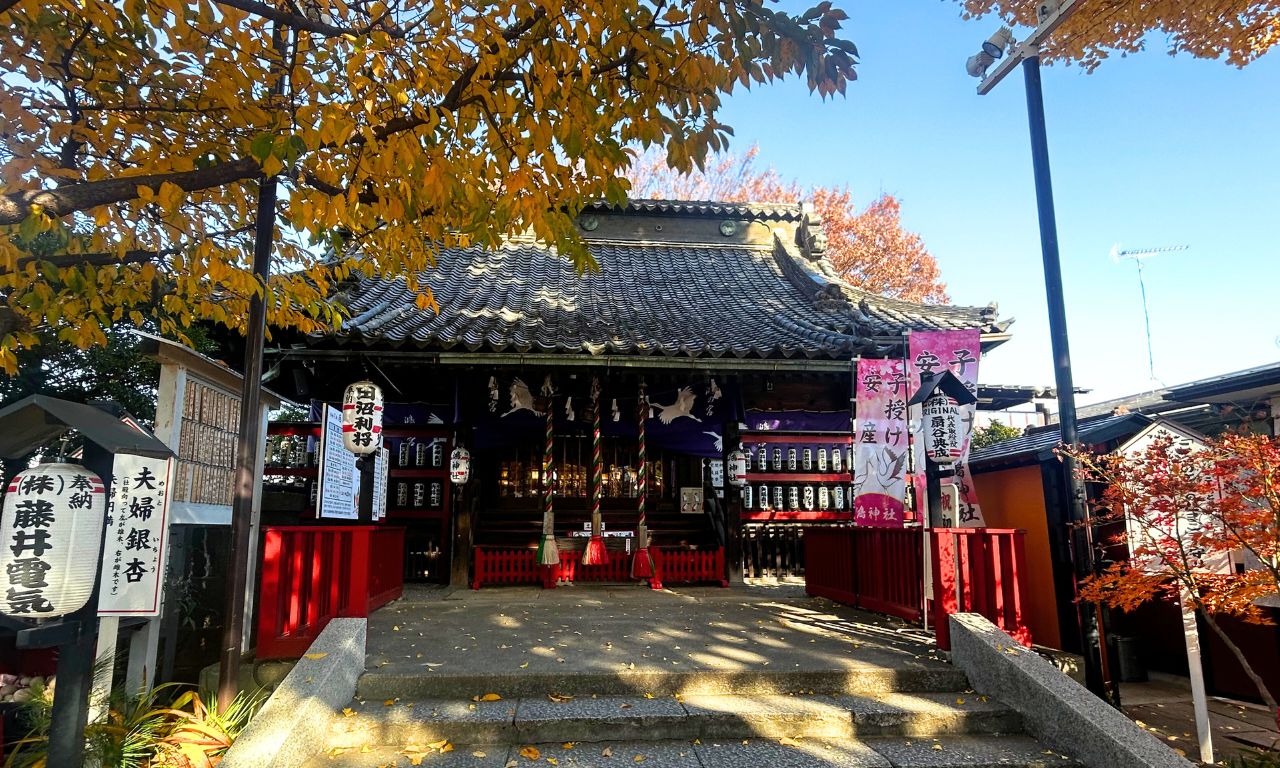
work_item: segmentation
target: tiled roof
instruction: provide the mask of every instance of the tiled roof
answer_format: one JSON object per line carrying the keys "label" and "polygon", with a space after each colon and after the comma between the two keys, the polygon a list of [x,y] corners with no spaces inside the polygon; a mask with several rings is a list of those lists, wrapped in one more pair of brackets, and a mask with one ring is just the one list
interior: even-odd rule
{"label": "tiled roof", "polygon": [[615,211],[707,216],[780,221],[800,221],[806,216],[802,206],[792,203],[768,202],[734,202],[691,200],[649,199],[631,199],[623,209],[605,202],[597,202],[588,206],[589,210],[604,211]]}
{"label": "tiled roof", "polygon": [[[797,246],[769,236],[772,242],[743,238],[718,241],[676,235],[672,228],[655,238],[660,225],[641,238],[598,233],[585,239],[601,271],[579,275],[568,261],[536,243],[514,241],[492,252],[477,248],[447,250],[438,255],[436,267],[419,278],[433,289],[441,313],[418,310],[404,279],[362,279],[339,295],[352,313],[338,340],[344,343],[434,350],[724,357],[847,359],[854,355],[883,353],[883,336],[898,336],[907,331],[978,327],[985,332],[1003,331],[993,308],[927,306],[873,296],[841,282],[825,259],[810,257]],[[600,215],[621,217],[686,216],[708,219],[698,224],[714,230],[721,218],[768,222],[805,233],[802,209],[798,205],[635,200],[621,213],[600,205]]]}
{"label": "tiled roof", "polygon": [[[1051,459],[1053,450],[1060,442],[1060,426],[1056,424],[1030,429],[1023,435],[972,451],[969,461],[969,467],[976,472],[1013,465],[1037,462]],[[1119,415],[1106,415],[1080,420],[1077,426],[1077,433],[1081,442],[1094,444],[1122,438],[1134,434],[1150,423],[1151,419],[1141,414],[1132,413]]]}

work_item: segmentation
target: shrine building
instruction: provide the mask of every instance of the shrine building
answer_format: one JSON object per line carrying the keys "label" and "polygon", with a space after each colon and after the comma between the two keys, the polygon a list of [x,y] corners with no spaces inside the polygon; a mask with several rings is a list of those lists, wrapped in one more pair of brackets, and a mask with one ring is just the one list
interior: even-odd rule
{"label": "shrine building", "polygon": [[[579,274],[569,261],[531,239],[513,238],[495,252],[472,247],[443,250],[435,268],[418,276],[435,293],[440,312],[419,309],[404,279],[356,278],[337,294],[351,315],[337,334],[306,336],[276,332],[267,351],[268,386],[297,403],[313,403],[309,422],[272,424],[267,448],[264,526],[372,524],[403,529],[403,572],[405,580],[477,585],[543,580],[534,560],[549,531],[563,563],[556,580],[628,580],[642,519],[668,570],[713,577],[803,574],[801,538],[804,526],[854,524],[853,500],[862,480],[855,465],[855,371],[859,359],[904,359],[913,333],[973,330],[984,353],[1008,339],[1008,324],[994,308],[920,304],[870,294],[840,279],[828,258],[821,221],[801,205],[637,200],[622,208],[594,204],[578,216],[579,231],[600,270]],[[345,387],[361,379],[377,383],[385,401],[386,484],[364,501],[316,483],[324,473],[323,404],[340,405]],[[1053,394],[1036,388],[978,386],[979,408],[1000,409]],[[610,566],[568,568],[581,559],[597,499]],[[726,486],[723,458],[741,445],[748,455],[747,483],[740,490]],[[449,482],[449,458],[458,445],[471,452],[470,479],[464,486]],[[902,525],[919,525],[919,515],[908,505]]]}

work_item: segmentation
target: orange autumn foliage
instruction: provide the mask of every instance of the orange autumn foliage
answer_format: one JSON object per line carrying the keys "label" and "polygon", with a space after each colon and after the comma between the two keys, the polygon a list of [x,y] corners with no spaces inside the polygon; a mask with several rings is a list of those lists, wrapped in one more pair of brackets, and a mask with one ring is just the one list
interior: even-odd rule
{"label": "orange autumn foliage", "polygon": [[774,169],[756,169],[757,146],[740,155],[725,153],[714,156],[700,169],[687,174],[669,167],[666,156],[660,151],[645,152],[634,162],[626,174],[632,185],[630,196],[690,200],[717,200],[731,202],[811,202],[822,220],[827,239],[827,255],[835,267],[851,284],[873,293],[913,301],[938,304],[949,301],[936,259],[928,251],[920,236],[902,227],[900,202],[892,195],[884,194],[860,211],[848,188],[814,187],[806,190],[796,182],[786,180]]}
{"label": "orange autumn foliage", "polygon": [[[1130,610],[1152,599],[1183,599],[1228,646],[1274,712],[1278,705],[1243,653],[1219,626],[1214,616],[1229,615],[1260,623],[1270,622],[1263,605],[1275,605],[1280,592],[1280,438],[1241,432],[1208,439],[1202,447],[1177,441],[1172,435],[1156,436],[1143,451],[1099,455],[1088,451],[1070,451],[1084,480],[1104,484],[1105,490],[1095,505],[1094,525],[1119,524],[1127,526],[1107,544],[1128,551],[1128,557],[1081,581],[1080,599]],[[1244,568],[1234,568],[1232,562],[1243,562]]]}
{"label": "orange autumn foliage", "polygon": [[[1264,55],[1280,42],[1280,3],[1275,0],[1155,0],[1090,0],[1077,3],[1077,7],[1043,48],[1047,58],[1078,63],[1090,71],[1114,54],[1122,56],[1145,49],[1150,42],[1164,41],[1170,55],[1185,53],[1200,58],[1220,59],[1240,68]],[[993,14],[1026,27],[1035,27],[1037,3],[1020,0],[961,0],[966,18]]]}

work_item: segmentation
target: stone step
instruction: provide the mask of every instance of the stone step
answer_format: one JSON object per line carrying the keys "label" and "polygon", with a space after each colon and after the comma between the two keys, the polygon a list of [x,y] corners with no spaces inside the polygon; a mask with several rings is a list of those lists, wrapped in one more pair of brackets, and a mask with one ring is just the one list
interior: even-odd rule
{"label": "stone step", "polygon": [[447,753],[427,744],[330,751],[312,758],[304,768],[407,768],[412,765],[433,768],[529,768],[552,765],[562,768],[697,768],[987,768],[1079,768],[1079,762],[1044,748],[1033,739],[1022,736],[951,736],[934,739],[880,738],[863,739],[787,739],[620,741],[601,743],[542,743],[505,746],[449,744]]}
{"label": "stone step", "polygon": [[964,734],[1018,733],[1021,729],[1020,717],[1008,707],[972,693],[893,693],[877,695],[741,695],[641,696],[589,696],[557,701],[547,696],[474,702],[455,700],[357,701],[334,721],[329,746],[339,748],[447,741],[462,743],[515,744],[541,742],[596,742],[621,740],[736,739],[767,737],[824,737],[837,738],[887,736],[925,738]]}
{"label": "stone step", "polygon": [[469,691],[473,694],[497,691],[508,697],[542,696],[549,692],[577,695],[710,695],[720,694],[753,695],[807,693],[868,695],[895,692],[964,691],[969,685],[963,673],[947,665],[919,663],[907,659],[892,667],[873,665],[832,669],[727,671],[721,670],[662,671],[645,668],[633,670],[541,673],[536,672],[459,674],[430,673],[403,674],[368,671],[359,680],[356,696],[366,699],[449,699]]}

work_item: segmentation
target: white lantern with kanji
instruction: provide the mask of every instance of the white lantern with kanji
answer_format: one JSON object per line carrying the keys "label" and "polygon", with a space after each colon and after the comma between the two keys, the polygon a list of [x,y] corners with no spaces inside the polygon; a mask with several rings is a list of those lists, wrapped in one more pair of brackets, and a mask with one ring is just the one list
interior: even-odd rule
{"label": "white lantern with kanji", "polygon": [[922,403],[922,424],[926,454],[929,459],[935,463],[947,465],[953,464],[960,459],[962,446],[962,430],[960,424],[960,406],[952,399],[940,390],[936,390]]}
{"label": "white lantern with kanji", "polygon": [[745,485],[747,481],[747,461],[745,452],[741,450],[736,450],[729,453],[727,460],[727,482],[731,485],[737,487],[741,487]]}
{"label": "white lantern with kanji", "polygon": [[471,470],[471,455],[469,451],[463,447],[459,446],[452,451],[450,458],[449,473],[450,479],[454,484],[463,485],[467,483],[469,479]]}
{"label": "white lantern with kanji", "polygon": [[346,449],[357,455],[367,455],[376,453],[381,446],[383,409],[383,399],[381,389],[371,381],[361,381],[349,385],[345,390],[342,409],[342,428],[344,445]]}
{"label": "white lantern with kanji", "polygon": [[0,613],[28,619],[49,619],[69,614],[84,606],[91,594],[99,571],[104,521],[107,504],[103,480],[82,466],[64,463],[49,463],[25,470],[13,478],[6,488],[0,525]]}

